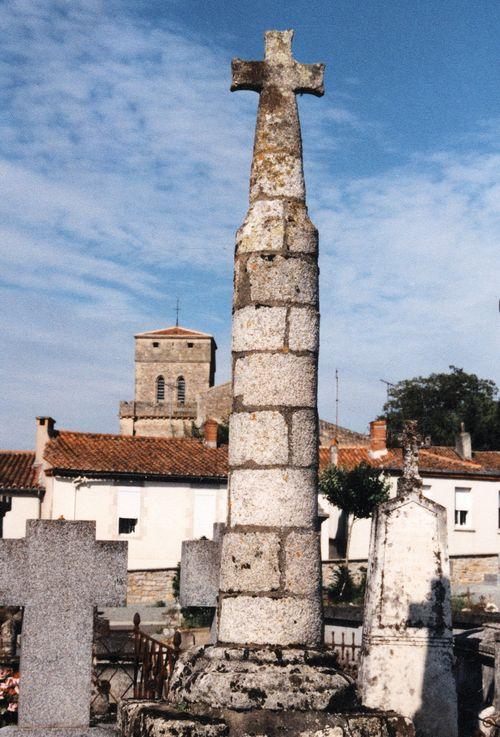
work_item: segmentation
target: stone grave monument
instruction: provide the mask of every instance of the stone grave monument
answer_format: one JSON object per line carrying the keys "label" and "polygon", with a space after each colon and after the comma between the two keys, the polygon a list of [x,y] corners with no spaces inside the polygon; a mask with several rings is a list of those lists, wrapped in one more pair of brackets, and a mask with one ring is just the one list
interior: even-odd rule
{"label": "stone grave monument", "polygon": [[373,517],[364,615],[363,638],[359,684],[363,704],[372,708],[391,709],[413,719],[418,735],[422,737],[457,737],[457,707],[455,685],[452,670],[453,652],[446,509],[422,495],[422,481],[418,472],[419,439],[415,422],[407,420],[402,437],[404,460],[403,476],[398,479],[398,496],[380,505]]}
{"label": "stone grave monument", "polygon": [[[250,185],[250,208],[237,234],[232,329],[233,400],[229,439],[229,512],[221,543],[217,604],[217,631],[214,645],[191,649],[179,659],[170,686],[168,706],[124,704],[119,715],[123,735],[203,735],[260,736],[289,735],[337,737],[356,734],[378,735],[409,735],[411,727],[397,716],[338,713],[355,705],[354,683],[337,668],[335,654],[323,648],[323,627],[317,483],[318,454],[317,369],[319,325],[318,298],[318,234],[307,213],[296,93],[323,94],[323,64],[300,65],[291,54],[292,31],[266,32],[264,61],[232,61],[232,90],[254,90],[260,94]],[[205,589],[202,571],[198,573],[198,587]]]}
{"label": "stone grave monument", "polygon": [[91,689],[94,606],[116,606],[124,604],[126,596],[127,542],[95,541],[95,522],[31,520],[27,523],[25,539],[0,539],[0,605],[24,607],[20,669],[19,726],[0,729],[0,735],[15,735],[19,737],[63,737],[67,735],[97,737],[109,734],[109,730],[89,727]]}
{"label": "stone grave monument", "polygon": [[224,523],[214,523],[213,528],[213,540],[204,539],[183,541],[182,545],[179,602],[182,607],[200,607],[213,608],[214,612],[210,641],[215,643],[217,636],[217,619],[216,612],[220,578],[220,563],[222,535],[225,527]]}

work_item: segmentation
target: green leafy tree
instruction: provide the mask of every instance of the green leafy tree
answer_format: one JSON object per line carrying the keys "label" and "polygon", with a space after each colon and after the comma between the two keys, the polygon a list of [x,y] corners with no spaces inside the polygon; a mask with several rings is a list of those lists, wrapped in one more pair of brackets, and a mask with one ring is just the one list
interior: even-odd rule
{"label": "green leafy tree", "polygon": [[348,469],[340,466],[330,465],[321,472],[319,479],[319,490],[330,503],[343,511],[347,517],[345,561],[347,566],[349,558],[349,549],[353,526],[358,519],[371,517],[376,507],[381,503],[389,499],[390,484],[386,476],[380,473],[380,469],[374,468],[365,463],[361,463],[352,469]]}
{"label": "green leafy tree", "polygon": [[402,431],[404,419],[414,419],[418,421],[419,431],[424,435],[430,435],[433,445],[454,445],[455,436],[463,422],[467,431],[471,433],[473,450],[495,450],[500,448],[500,403],[498,399],[498,388],[493,381],[482,379],[476,375],[467,373],[461,368],[450,366],[450,373],[434,373],[426,377],[417,377],[401,381],[389,388],[387,401],[384,406],[382,417],[388,421],[389,445],[398,445],[397,436]]}

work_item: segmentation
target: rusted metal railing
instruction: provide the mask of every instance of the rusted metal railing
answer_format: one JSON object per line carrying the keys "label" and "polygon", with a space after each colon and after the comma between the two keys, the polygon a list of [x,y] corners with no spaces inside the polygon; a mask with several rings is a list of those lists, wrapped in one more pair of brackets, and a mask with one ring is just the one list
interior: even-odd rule
{"label": "rusted metal railing", "polygon": [[140,615],[136,613],[133,620],[134,628],[134,698],[140,699],[155,700],[161,699],[167,696],[173,669],[179,655],[179,651],[182,638],[180,632],[175,632],[173,639],[173,646],[163,643],[140,630]]}
{"label": "rusted metal railing", "polygon": [[351,643],[346,642],[345,632],[341,632],[340,642],[336,642],[335,636],[335,632],[332,632],[331,647],[337,655],[339,664],[348,674],[356,676],[358,667],[361,649],[361,646],[355,643],[355,633],[351,632]]}

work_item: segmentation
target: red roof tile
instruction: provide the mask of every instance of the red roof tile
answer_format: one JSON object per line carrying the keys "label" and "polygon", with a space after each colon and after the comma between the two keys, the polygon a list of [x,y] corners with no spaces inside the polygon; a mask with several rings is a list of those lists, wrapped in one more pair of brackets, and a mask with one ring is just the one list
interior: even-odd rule
{"label": "red roof tile", "polygon": [[31,451],[0,451],[0,491],[7,490],[42,490],[41,485],[37,482],[38,473],[34,468],[35,454]]}
{"label": "red roof tile", "polygon": [[[473,454],[473,459],[469,461],[462,459],[453,448],[440,446],[420,448],[419,461],[419,468],[422,474],[429,473],[448,473],[468,475],[497,475],[500,471],[500,451],[477,452]],[[368,447],[340,447],[338,449],[338,464],[344,467],[352,468],[362,462],[378,468],[397,471],[402,469],[402,450],[398,448],[388,449],[387,454],[377,458],[371,456]],[[319,452],[321,470],[329,464],[329,448],[323,446]]]}
{"label": "red roof tile", "polygon": [[227,446],[212,448],[205,446],[202,441],[192,438],[174,438],[96,434],[61,431],[46,446],[44,457],[53,470],[99,474],[135,474],[170,477],[225,478],[228,472],[227,459]]}
{"label": "red roof tile", "polygon": [[473,461],[480,463],[484,467],[491,470],[496,471],[500,471],[500,451],[479,451],[477,452],[473,452]]}

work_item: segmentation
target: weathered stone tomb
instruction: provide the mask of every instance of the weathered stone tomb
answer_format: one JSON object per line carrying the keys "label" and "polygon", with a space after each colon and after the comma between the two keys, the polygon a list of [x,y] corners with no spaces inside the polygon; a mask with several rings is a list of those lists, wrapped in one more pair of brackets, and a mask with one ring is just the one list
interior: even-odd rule
{"label": "weathered stone tomb", "polygon": [[26,539],[0,539],[0,605],[24,606],[20,671],[19,726],[0,729],[0,735],[25,735],[57,737],[68,734],[93,736],[109,735],[109,730],[89,729],[94,606],[116,606],[124,604],[126,595],[127,542],[103,542],[95,540],[95,522],[31,520],[27,522]]}
{"label": "weathered stone tomb", "polygon": [[407,420],[402,438],[405,459],[403,476],[399,479],[397,497],[379,506],[373,518],[364,617],[362,658],[359,679],[363,705],[375,708],[393,710],[413,719],[418,736],[425,737],[455,737],[457,733],[457,708],[455,684],[452,670],[453,660],[453,646],[446,519],[446,509],[422,495],[422,481],[418,472],[418,451],[420,439],[414,422]]}

